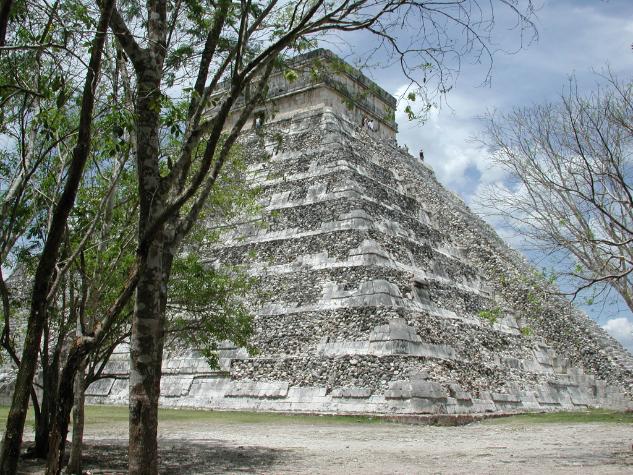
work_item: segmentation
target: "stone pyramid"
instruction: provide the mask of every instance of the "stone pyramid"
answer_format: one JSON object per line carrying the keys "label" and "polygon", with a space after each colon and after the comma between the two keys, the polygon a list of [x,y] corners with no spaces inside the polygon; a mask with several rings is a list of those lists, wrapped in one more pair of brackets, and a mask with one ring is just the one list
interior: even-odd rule
{"label": "stone pyramid", "polygon": [[[262,201],[267,213],[264,226],[245,221],[223,235],[222,244],[203,251],[210,264],[247,264],[267,297],[256,309],[256,357],[228,343],[220,352],[221,370],[211,370],[202,358],[191,355],[165,360],[161,401],[165,405],[247,410],[392,414],[451,414],[628,406],[633,389],[633,357],[595,323],[564,300],[546,292],[548,284],[455,195],[440,185],[429,166],[396,145],[395,99],[330,53],[320,50],[300,59],[312,68],[290,84],[279,74],[271,87],[274,97],[266,108],[256,112],[241,140],[248,157],[250,181],[262,189]],[[120,377],[95,382],[88,390],[89,402],[125,402],[127,398],[126,361],[113,361],[109,369]],[[314,63],[322,72],[315,78]]]}

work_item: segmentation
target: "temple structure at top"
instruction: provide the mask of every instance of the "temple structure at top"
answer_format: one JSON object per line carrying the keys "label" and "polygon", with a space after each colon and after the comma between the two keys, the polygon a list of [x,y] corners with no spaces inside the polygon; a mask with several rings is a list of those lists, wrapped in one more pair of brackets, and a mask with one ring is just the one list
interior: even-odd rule
{"label": "temple structure at top", "polygon": [[[397,132],[397,125],[395,121],[396,99],[359,71],[345,62],[329,50],[318,49],[291,59],[285,67],[273,73],[268,86],[268,95],[266,103],[254,110],[252,118],[243,126],[245,130],[268,123],[292,117],[299,113],[325,108],[329,108],[340,117],[367,128],[379,138],[394,140]],[[243,105],[243,98],[237,104],[227,122],[227,128],[234,124]]]}

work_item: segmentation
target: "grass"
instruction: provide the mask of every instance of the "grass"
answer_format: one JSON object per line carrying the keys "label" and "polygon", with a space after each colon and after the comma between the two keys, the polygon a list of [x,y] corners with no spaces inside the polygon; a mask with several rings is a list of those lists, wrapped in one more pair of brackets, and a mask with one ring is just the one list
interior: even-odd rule
{"label": "grass", "polygon": [[[212,423],[235,424],[294,424],[299,425],[364,424],[381,423],[382,420],[368,416],[306,415],[291,415],[279,413],[265,413],[234,411],[218,411],[183,409],[159,409],[159,421],[173,423]],[[128,406],[103,406],[97,405],[95,406],[86,406],[86,426],[113,425],[126,425],[128,421]],[[5,406],[0,406],[0,420],[6,420],[9,408]],[[34,421],[33,412],[29,410],[26,423],[28,427],[33,427]]]}
{"label": "grass", "polygon": [[514,416],[484,420],[484,424],[492,425],[515,424],[520,424],[524,425],[533,424],[559,423],[568,424],[593,423],[633,423],[633,413],[627,413],[601,409],[592,409],[584,411],[539,413],[522,414]]}
{"label": "grass", "polygon": [[[368,416],[330,415],[302,415],[275,413],[266,413],[235,411],[218,411],[183,409],[159,409],[159,420],[164,423],[191,424],[269,424],[314,425],[329,425],[372,424],[385,422],[381,419]],[[522,425],[555,423],[572,424],[595,423],[633,423],[633,413],[627,413],[598,409],[593,409],[585,411],[523,414],[514,416],[488,419],[481,423],[489,425]],[[126,426],[128,421],[128,406],[86,406],[86,427],[94,426],[115,425]],[[6,420],[8,412],[8,407],[0,405],[0,420]],[[32,411],[29,411],[26,423],[32,429],[34,421]]]}

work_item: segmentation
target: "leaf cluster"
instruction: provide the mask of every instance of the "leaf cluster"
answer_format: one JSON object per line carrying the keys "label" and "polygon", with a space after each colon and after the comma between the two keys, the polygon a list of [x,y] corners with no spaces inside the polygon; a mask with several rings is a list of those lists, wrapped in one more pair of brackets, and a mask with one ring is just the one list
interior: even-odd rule
{"label": "leaf cluster", "polygon": [[220,343],[229,341],[238,346],[254,351],[249,340],[254,331],[253,318],[245,301],[246,296],[251,292],[257,281],[238,268],[230,268],[216,269],[202,262],[198,256],[191,254],[177,258],[174,262],[172,276],[169,286],[170,304],[169,332],[188,347],[200,350],[212,367],[217,367],[217,350]]}

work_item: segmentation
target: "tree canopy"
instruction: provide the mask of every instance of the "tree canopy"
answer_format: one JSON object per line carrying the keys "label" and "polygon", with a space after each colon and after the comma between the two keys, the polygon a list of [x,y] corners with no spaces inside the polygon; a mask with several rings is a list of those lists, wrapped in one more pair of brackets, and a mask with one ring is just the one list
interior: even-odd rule
{"label": "tree canopy", "polygon": [[608,74],[597,89],[581,95],[573,79],[558,102],[517,109],[508,114],[489,118],[487,143],[492,149],[492,162],[507,173],[507,180],[501,185],[488,190],[483,200],[484,205],[537,248],[557,261],[555,272],[574,287],[572,294],[591,287],[595,296],[613,288],[633,310],[633,101],[633,83],[621,81]]}

